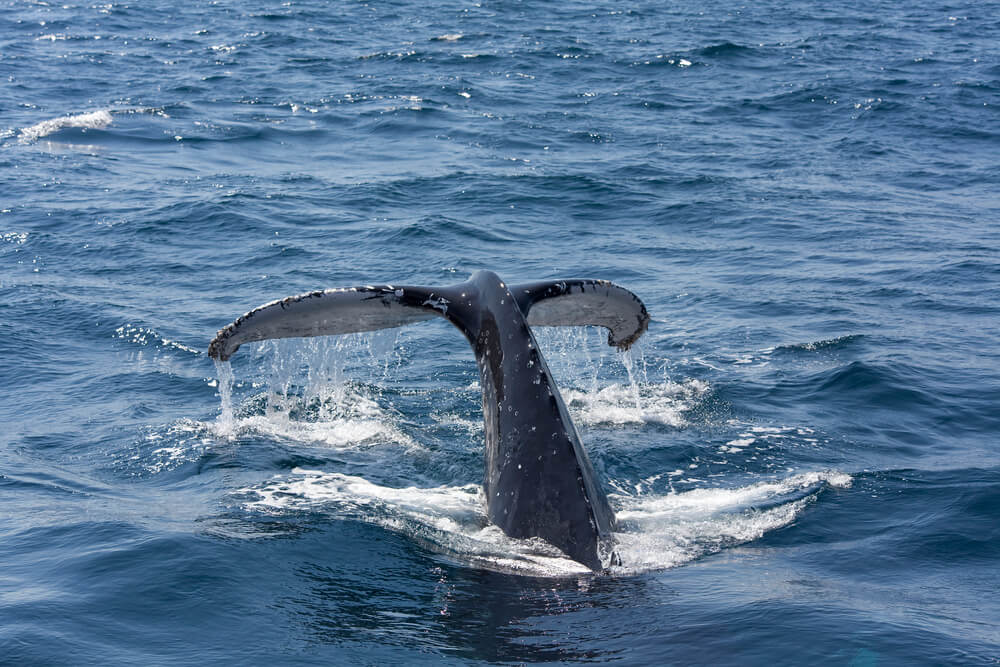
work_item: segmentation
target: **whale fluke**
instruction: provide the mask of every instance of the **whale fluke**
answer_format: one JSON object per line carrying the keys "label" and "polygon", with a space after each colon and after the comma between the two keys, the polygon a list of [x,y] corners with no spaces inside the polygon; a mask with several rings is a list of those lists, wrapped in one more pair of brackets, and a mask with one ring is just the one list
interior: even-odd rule
{"label": "whale fluke", "polygon": [[253,309],[219,331],[209,345],[208,356],[226,361],[243,343],[270,339],[345,334],[397,327],[429,319],[443,313],[422,304],[426,301],[433,303],[432,293],[428,288],[379,285],[313,291],[270,302]]}
{"label": "whale fluke", "polygon": [[568,280],[564,281],[547,281],[515,285],[510,288],[530,326],[600,326],[609,329],[608,344],[626,351],[646,330],[650,318],[641,300],[629,291],[608,281],[600,280]]}
{"label": "whale fluke", "polygon": [[227,361],[243,343],[268,339],[342,334],[396,327],[440,316],[454,324],[472,344],[480,371],[485,429],[485,462],[484,491],[489,519],[512,538],[540,537],[565,552],[568,556],[598,571],[619,560],[614,551],[615,518],[530,327],[596,325],[609,329],[608,344],[625,350],[646,331],[650,317],[640,299],[624,288],[603,280],[545,281],[508,286],[493,272],[479,271],[465,283],[444,287],[378,285],[315,291],[261,305],[220,330],[209,346],[209,356]]}
{"label": "whale fluke", "polygon": [[[395,286],[387,284],[318,290],[269,302],[250,311],[219,331],[209,345],[208,356],[225,361],[244,343],[269,339],[346,334],[398,327],[440,316],[447,318],[447,309],[460,286],[438,289],[420,286]],[[630,291],[604,280],[566,280],[536,282],[510,286],[510,290],[530,326],[600,326],[609,329],[608,344],[626,350],[647,329],[649,316],[642,302]]]}

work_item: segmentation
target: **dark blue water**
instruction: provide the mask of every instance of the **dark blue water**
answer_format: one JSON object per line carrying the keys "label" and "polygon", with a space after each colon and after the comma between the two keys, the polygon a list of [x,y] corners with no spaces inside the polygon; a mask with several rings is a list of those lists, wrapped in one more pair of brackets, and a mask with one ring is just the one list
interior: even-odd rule
{"label": "dark blue water", "polygon": [[[7,0],[0,9],[0,661],[6,664],[506,663],[619,661],[628,664],[998,664],[1000,652],[1000,3],[783,3],[377,2],[50,3]],[[306,290],[379,282],[450,285],[485,267],[511,281],[582,277],[611,279],[640,295],[653,317],[649,332],[626,357],[605,346],[598,330],[541,331],[541,342],[621,525],[622,567],[601,577],[485,525],[482,506],[482,430],[476,367],[466,341],[443,321],[365,336],[246,345],[233,360],[232,417],[222,415],[221,384],[205,350],[215,331],[257,304]]]}

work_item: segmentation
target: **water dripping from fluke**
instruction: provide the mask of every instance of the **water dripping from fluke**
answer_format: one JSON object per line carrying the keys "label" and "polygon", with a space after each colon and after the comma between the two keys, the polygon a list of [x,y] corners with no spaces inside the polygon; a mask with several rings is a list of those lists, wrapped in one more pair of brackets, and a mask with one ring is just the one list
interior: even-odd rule
{"label": "water dripping from fluke", "polygon": [[218,391],[220,399],[220,413],[215,422],[216,431],[219,435],[228,439],[233,439],[235,432],[235,421],[232,400],[232,393],[234,381],[234,375],[229,361],[214,360],[218,381]]}

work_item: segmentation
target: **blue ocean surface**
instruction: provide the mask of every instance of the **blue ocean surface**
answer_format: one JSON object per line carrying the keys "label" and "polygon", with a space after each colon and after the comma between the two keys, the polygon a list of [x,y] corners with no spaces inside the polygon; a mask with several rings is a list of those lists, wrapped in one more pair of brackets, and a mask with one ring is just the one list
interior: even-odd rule
{"label": "blue ocean surface", "polygon": [[[3,0],[0,17],[0,664],[37,665],[570,663],[796,665],[1000,664],[1000,2],[649,2],[216,0],[211,3]],[[648,332],[627,354],[614,350],[597,327],[535,331],[617,517],[622,564],[603,575],[489,526],[484,512],[482,408],[475,360],[465,338],[443,320],[373,333],[245,344],[229,364],[214,365],[205,350],[216,331],[258,304],[317,289],[377,283],[449,285],[485,268],[511,282],[573,278],[610,279],[641,296],[652,317]]]}

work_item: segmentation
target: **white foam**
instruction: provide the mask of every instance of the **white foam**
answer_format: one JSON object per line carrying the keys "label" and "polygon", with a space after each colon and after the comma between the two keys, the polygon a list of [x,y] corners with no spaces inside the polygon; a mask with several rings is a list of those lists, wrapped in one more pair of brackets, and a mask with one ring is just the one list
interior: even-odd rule
{"label": "white foam", "polygon": [[439,424],[453,427],[461,429],[467,432],[471,435],[479,435],[480,437],[484,427],[482,419],[467,419],[452,413],[439,413],[435,412],[430,415],[432,419]]}
{"label": "white foam", "polygon": [[422,449],[415,441],[390,423],[377,417],[346,417],[317,421],[301,421],[273,414],[237,418],[234,422],[233,434],[256,433],[277,440],[338,449],[357,449],[380,444],[391,444],[402,445],[408,450]]}
{"label": "white foam", "polygon": [[356,476],[295,468],[290,479],[278,478],[258,489],[247,489],[258,497],[245,505],[247,509],[272,513],[295,511],[321,511],[345,518],[355,518],[407,535],[467,562],[487,568],[538,575],[559,576],[589,573],[588,568],[563,556],[559,550],[538,539],[515,540],[506,536],[495,526],[487,523],[480,485],[396,488],[378,485]]}
{"label": "white foam", "polygon": [[294,468],[291,474],[297,477],[290,480],[279,477],[255,492],[260,498],[247,505],[253,509],[312,509],[318,504],[342,503],[353,508],[388,504],[401,512],[415,515],[428,522],[441,521],[443,526],[454,527],[463,521],[475,523],[484,518],[482,514],[483,499],[478,484],[455,487],[444,486],[429,488],[408,487],[396,488],[380,486],[360,477],[300,468]]}
{"label": "white foam", "polygon": [[[262,486],[243,490],[256,498],[245,505],[248,510],[270,513],[309,511],[365,521],[409,536],[475,566],[542,576],[578,575],[589,571],[540,540],[514,540],[487,522],[480,485],[396,488],[378,485],[363,478],[335,472],[294,469],[289,477],[278,476]],[[623,574],[674,567],[730,546],[748,542],[793,522],[825,486],[850,487],[851,476],[837,472],[811,472],[734,488],[704,488],[678,493],[641,495],[643,484],[655,481],[656,475],[635,485],[613,484],[615,488],[635,486],[637,495],[613,494],[608,497],[616,511],[621,532],[616,535]]]}
{"label": "white foam", "polygon": [[29,127],[20,130],[19,143],[28,144],[67,127],[76,127],[88,129],[100,129],[109,125],[112,121],[111,113],[107,109],[92,112],[56,118],[44,121]]}
{"label": "white foam", "polygon": [[810,472],[779,480],[760,482],[746,487],[728,488],[705,488],[658,496],[618,497],[622,506],[618,513],[619,519],[628,520],[639,518],[644,520],[667,516],[678,516],[690,511],[698,513],[709,511],[713,512],[757,504],[800,490],[815,486],[825,482],[836,487],[845,488],[851,485],[850,475],[834,472]]}
{"label": "white foam", "polygon": [[[623,531],[618,535],[619,551],[625,572],[633,572],[674,567],[727,547],[745,543],[761,537],[766,533],[791,524],[824,486],[843,488],[851,486],[851,476],[834,471],[805,473],[778,480],[760,482],[743,487],[731,488],[703,488],[663,495],[631,496],[614,495],[609,498],[617,506],[617,518]],[[767,509],[755,509],[762,504]]]}
{"label": "white foam", "polygon": [[756,438],[752,437],[740,437],[742,438],[735,439],[728,442],[719,448],[719,451],[723,453],[737,453],[742,451],[750,445],[756,442]]}
{"label": "white foam", "polygon": [[226,390],[227,384],[231,386],[232,377],[228,362],[217,363],[222,410],[214,425],[214,431],[218,436],[231,439],[244,434],[259,434],[274,440],[340,449],[358,449],[380,444],[401,445],[409,451],[423,449],[411,437],[397,428],[391,414],[387,414],[377,401],[363,394],[359,388],[344,384],[337,384],[324,387],[313,387],[303,396],[273,392],[255,398],[264,398],[266,405],[264,413],[242,416],[234,415],[230,390]]}
{"label": "white foam", "polygon": [[643,383],[632,385],[614,384],[595,390],[564,389],[562,393],[574,420],[586,425],[605,424],[657,423],[678,427],[686,425],[685,413],[692,409],[709,392],[709,385],[701,380],[691,379],[682,382]]}

